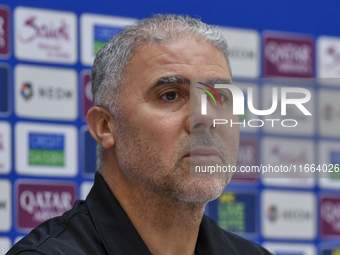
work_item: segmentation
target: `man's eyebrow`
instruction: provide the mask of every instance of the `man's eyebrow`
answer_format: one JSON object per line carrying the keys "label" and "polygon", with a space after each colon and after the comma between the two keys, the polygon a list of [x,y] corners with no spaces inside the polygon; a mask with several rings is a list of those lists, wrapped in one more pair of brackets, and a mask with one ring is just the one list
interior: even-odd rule
{"label": "man's eyebrow", "polygon": [[160,86],[167,84],[176,83],[190,84],[190,80],[181,76],[169,76],[167,77],[163,77],[157,80],[157,82],[149,89],[152,90],[153,90]]}
{"label": "man's eyebrow", "polygon": [[220,84],[231,84],[231,79],[210,79],[206,82],[211,85]]}

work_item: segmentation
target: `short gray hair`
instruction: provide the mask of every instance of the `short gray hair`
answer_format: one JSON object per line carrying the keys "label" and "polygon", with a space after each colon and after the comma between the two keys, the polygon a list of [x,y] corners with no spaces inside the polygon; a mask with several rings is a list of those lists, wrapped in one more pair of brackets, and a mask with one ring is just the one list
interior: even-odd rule
{"label": "short gray hair", "polygon": [[118,99],[119,89],[122,83],[126,69],[130,59],[140,46],[152,43],[158,43],[163,44],[173,42],[183,38],[196,38],[211,44],[221,51],[224,55],[227,61],[229,69],[231,72],[228,54],[228,49],[226,40],[216,27],[204,23],[200,20],[189,16],[173,15],[155,15],[153,17],[141,20],[134,24],[124,28],[107,42],[101,49],[96,56],[92,69],[92,81],[93,104],[99,106],[106,107],[114,115],[116,111]]}
{"label": "short gray hair", "polygon": [[[204,23],[199,19],[193,18],[189,16],[173,15],[157,15],[141,20],[132,25],[124,27],[121,31],[112,37],[101,49],[97,54],[93,64],[91,78],[93,98],[93,105],[100,106],[108,109],[113,116],[116,114],[119,93],[129,61],[137,50],[142,46],[153,43],[164,44],[174,42],[186,38],[194,38],[211,44],[221,51],[224,55],[231,73],[228,55],[228,49],[226,40],[216,27]],[[98,167],[100,167],[103,149],[99,145],[98,156]]]}

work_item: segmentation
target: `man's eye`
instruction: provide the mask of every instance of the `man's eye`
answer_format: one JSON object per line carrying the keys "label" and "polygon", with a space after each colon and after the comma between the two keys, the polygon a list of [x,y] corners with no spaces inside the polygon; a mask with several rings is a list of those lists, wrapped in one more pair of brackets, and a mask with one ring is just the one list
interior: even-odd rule
{"label": "man's eye", "polygon": [[223,93],[219,93],[219,96],[222,102],[229,100],[228,99],[228,97]]}
{"label": "man's eye", "polygon": [[172,101],[176,99],[177,99],[178,95],[178,93],[173,91],[169,92],[168,92],[164,94],[161,98],[168,101]]}
{"label": "man's eye", "polygon": [[[219,96],[222,102],[224,102],[228,101],[228,96],[223,93],[218,93]],[[213,96],[216,102],[219,102],[219,100],[216,94],[214,93],[212,93]],[[207,97],[211,100],[212,100],[211,97]]]}

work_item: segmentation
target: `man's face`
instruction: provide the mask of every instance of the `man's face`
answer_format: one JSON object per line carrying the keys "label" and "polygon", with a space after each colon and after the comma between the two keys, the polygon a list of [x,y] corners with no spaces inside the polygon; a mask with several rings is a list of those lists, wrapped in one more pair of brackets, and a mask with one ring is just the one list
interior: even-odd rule
{"label": "man's face", "polygon": [[[172,44],[151,44],[137,51],[129,63],[119,97],[118,110],[115,120],[116,125],[115,150],[120,169],[127,179],[133,184],[159,193],[168,195],[176,199],[194,202],[207,202],[218,197],[229,180],[212,178],[190,178],[190,159],[201,163],[212,158],[216,161],[216,156],[190,154],[190,142],[196,147],[196,152],[205,149],[218,150],[221,155],[220,161],[224,164],[235,164],[238,149],[239,133],[238,128],[231,128],[223,125],[213,128],[212,118],[208,116],[202,116],[199,110],[190,110],[190,85],[187,81],[193,78],[227,78],[231,79],[230,72],[223,54],[214,47],[209,44],[192,39],[185,39]],[[173,82],[172,77],[183,77],[182,82]],[[202,141],[201,136],[210,141]]]}

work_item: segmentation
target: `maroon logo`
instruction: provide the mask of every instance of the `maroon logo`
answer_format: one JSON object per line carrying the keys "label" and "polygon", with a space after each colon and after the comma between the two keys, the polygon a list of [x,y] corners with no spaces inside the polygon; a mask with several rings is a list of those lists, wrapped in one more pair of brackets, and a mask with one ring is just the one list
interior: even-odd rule
{"label": "maroon logo", "polygon": [[93,106],[93,99],[92,92],[90,71],[84,71],[82,74],[82,98],[83,104],[82,115],[85,120],[89,109]]}
{"label": "maroon logo", "polygon": [[326,197],[326,196],[321,199],[320,214],[321,222],[320,226],[321,230],[321,235],[323,236],[327,236],[340,237],[340,197],[336,197],[332,196]]}
{"label": "maroon logo", "polygon": [[70,40],[69,30],[68,26],[65,21],[62,20],[58,26],[55,26],[53,22],[52,22],[48,24],[37,25],[36,22],[37,17],[33,16],[31,16],[25,20],[23,29],[20,34],[19,38],[21,42],[26,43],[27,43],[31,42],[37,38],[51,39],[59,41],[59,40],[63,40],[67,41]]}
{"label": "maroon logo", "polygon": [[76,199],[76,189],[75,185],[69,184],[45,184],[26,182],[28,183],[20,183],[17,187],[17,225],[19,229],[25,230],[34,228],[43,222],[51,218],[62,215],[65,212],[71,209]]}
{"label": "maroon logo", "polygon": [[314,77],[314,44],[312,38],[304,37],[275,36],[266,35],[264,42],[264,75],[267,76],[292,77],[299,78],[310,78]]}
{"label": "maroon logo", "polygon": [[0,55],[8,55],[9,53],[9,11],[5,8],[0,7]]}
{"label": "maroon logo", "polygon": [[272,157],[278,158],[277,159],[280,163],[284,165],[297,164],[307,164],[308,162],[307,155],[305,150],[301,150],[299,153],[293,152],[295,153],[292,153],[287,150],[285,151],[281,150],[280,144],[279,146],[278,144],[273,147],[270,150]]}

